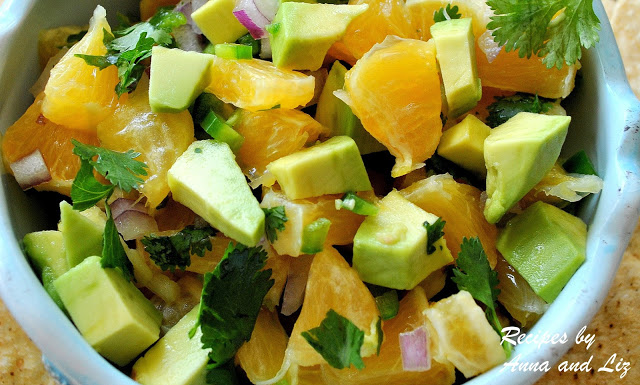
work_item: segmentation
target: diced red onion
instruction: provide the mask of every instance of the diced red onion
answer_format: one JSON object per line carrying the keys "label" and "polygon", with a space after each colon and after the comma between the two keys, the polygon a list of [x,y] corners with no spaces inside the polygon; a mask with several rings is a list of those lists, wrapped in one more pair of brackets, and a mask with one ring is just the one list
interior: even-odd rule
{"label": "diced red onion", "polygon": [[413,371],[417,372],[430,370],[431,366],[431,359],[428,347],[428,332],[425,326],[421,326],[411,331],[404,333],[400,333],[399,338],[403,368],[404,371]]}
{"label": "diced red onion", "polygon": [[135,201],[130,199],[122,198],[117,198],[114,202],[110,204],[111,213],[113,218],[116,218],[126,211],[131,211],[129,210],[138,211],[147,214],[147,210],[144,204]]}
{"label": "diced red onion", "polygon": [[114,219],[115,224],[118,231],[126,241],[139,238],[150,233],[158,231],[157,223],[154,218],[147,214],[147,213],[134,210],[126,210]]}
{"label": "diced red onion", "polygon": [[10,164],[10,167],[15,178],[18,183],[24,191],[40,184],[48,182],[52,179],[50,172],[39,149],[36,149],[34,152]]}
{"label": "diced red onion", "polygon": [[185,51],[203,52],[203,46],[200,39],[200,35],[198,35],[190,24],[187,24],[180,26],[173,29],[173,35],[179,48]]}
{"label": "diced red onion", "polygon": [[306,286],[309,270],[313,259],[313,255],[303,255],[296,258],[292,258],[286,285],[284,290],[282,307],[281,308],[281,313],[287,317],[297,311],[301,306],[303,302]]}
{"label": "diced red onion", "polygon": [[272,52],[269,37],[264,37],[266,38],[260,39],[260,50],[259,57],[263,59],[271,59],[272,57]]}
{"label": "diced red onion", "polygon": [[194,32],[199,35],[202,35],[202,31],[200,29],[193,20],[191,15],[208,1],[206,0],[184,0],[177,4],[175,10],[181,12],[185,15],[188,24],[192,27]]}
{"label": "diced red onion", "polygon": [[278,1],[272,0],[237,0],[233,12],[237,19],[247,28],[254,39],[261,39],[267,37],[266,27],[275,17],[278,5]]}

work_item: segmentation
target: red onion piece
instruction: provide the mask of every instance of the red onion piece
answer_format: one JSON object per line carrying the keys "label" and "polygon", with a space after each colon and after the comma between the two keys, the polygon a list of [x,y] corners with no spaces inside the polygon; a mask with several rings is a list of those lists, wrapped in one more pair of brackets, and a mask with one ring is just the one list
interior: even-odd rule
{"label": "red onion piece", "polygon": [[247,28],[254,39],[260,39],[267,36],[266,27],[273,18],[275,14],[269,18],[270,15],[264,15],[256,4],[261,0],[237,0],[233,13],[240,23],[244,25]]}
{"label": "red onion piece", "polygon": [[200,39],[200,35],[196,33],[191,25],[187,24],[174,28],[172,32],[176,42],[177,46],[184,51],[203,52],[203,46]]}
{"label": "red onion piece", "polygon": [[188,25],[190,25],[195,33],[202,36],[202,32],[195,22],[193,20],[191,15],[194,12],[206,3],[209,0],[184,0],[176,5],[175,10],[184,14],[187,20]]}
{"label": "red onion piece", "polygon": [[266,37],[260,40],[260,50],[259,57],[263,59],[271,59],[272,57],[272,52],[269,38],[267,37]]}
{"label": "red onion piece", "polygon": [[116,218],[126,211],[131,211],[129,210],[138,211],[147,214],[147,210],[144,204],[129,199],[123,198],[117,198],[114,202],[110,204],[111,213],[113,218]]}
{"label": "red onion piece", "polygon": [[281,309],[281,313],[287,317],[297,311],[301,306],[303,302],[306,286],[309,270],[313,259],[313,255],[303,255],[295,258],[292,258],[283,297],[283,301]]}
{"label": "red onion piece", "polygon": [[126,241],[139,238],[150,233],[159,231],[155,219],[146,213],[134,210],[126,210],[114,219],[115,224],[118,231]]}
{"label": "red onion piece", "polygon": [[416,371],[414,372],[426,371],[431,368],[431,359],[428,347],[428,332],[425,326],[421,326],[411,331],[404,333],[400,333],[399,338],[403,366],[403,370],[408,371]]}
{"label": "red onion piece", "polygon": [[51,180],[52,178],[48,168],[39,149],[36,149],[34,152],[10,164],[10,167],[15,178],[18,183],[23,190],[27,190],[33,187]]}

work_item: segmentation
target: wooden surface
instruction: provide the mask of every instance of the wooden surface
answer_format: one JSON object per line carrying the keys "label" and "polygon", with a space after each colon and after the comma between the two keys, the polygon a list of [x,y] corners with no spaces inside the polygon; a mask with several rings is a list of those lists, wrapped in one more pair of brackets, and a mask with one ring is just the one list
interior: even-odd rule
{"label": "wooden surface", "polygon": [[[593,320],[587,332],[596,334],[596,340],[588,351],[582,345],[574,346],[561,361],[576,362],[586,362],[593,355],[590,365],[591,371],[575,373],[562,373],[554,366],[536,385],[551,385],[571,383],[580,384],[640,384],[640,345],[637,341],[640,334],[640,320],[638,316],[640,309],[640,227],[638,227],[627,250],[606,303]],[[0,300],[0,385],[10,384],[51,385],[56,383],[47,375],[41,360],[41,354],[13,319]],[[636,94],[640,96],[640,41],[638,37],[639,26],[637,21],[640,16],[640,0],[604,0],[605,7],[610,17],[621,48],[622,56]],[[614,365],[608,365],[614,368],[621,358],[630,362],[630,368],[624,378],[619,378],[620,373],[610,373],[598,370],[615,352],[616,356]]]}

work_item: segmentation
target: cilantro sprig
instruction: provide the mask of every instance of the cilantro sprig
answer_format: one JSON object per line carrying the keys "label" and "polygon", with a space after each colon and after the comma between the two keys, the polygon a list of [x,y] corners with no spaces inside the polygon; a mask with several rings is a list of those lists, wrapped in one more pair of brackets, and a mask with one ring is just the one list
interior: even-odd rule
{"label": "cilantro sprig", "polygon": [[553,107],[553,103],[551,99],[540,98],[536,95],[520,93],[507,97],[495,97],[496,101],[487,107],[489,114],[487,118],[487,125],[494,128],[504,123],[520,112],[543,113],[547,112]]}
{"label": "cilantro sprig", "polygon": [[548,68],[562,68],[563,64],[572,65],[582,56],[581,46],[587,49],[596,44],[599,40],[600,22],[593,9],[591,0],[544,0],[532,1],[510,0],[490,0],[486,2],[495,12],[486,28],[493,31],[494,40],[500,45],[504,45],[507,52],[517,50],[520,56],[529,58],[533,55],[544,57],[543,61]]}
{"label": "cilantro sprig", "polygon": [[447,221],[444,221],[440,217],[431,225],[427,220],[423,224],[427,232],[427,254],[433,254],[436,250],[435,243],[444,236],[443,229]]}
{"label": "cilantro sprig", "polygon": [[285,230],[285,224],[288,220],[284,206],[278,206],[271,208],[263,208],[265,215],[265,230],[267,238],[270,242],[275,242],[278,238],[277,232]]}
{"label": "cilantro sprig", "polygon": [[348,368],[352,365],[361,371],[365,366],[360,354],[361,348],[364,342],[364,337],[365,333],[349,320],[331,309],[327,313],[325,318],[318,327],[305,331],[301,333],[302,337],[333,367],[339,369]]}
{"label": "cilantro sprig", "polygon": [[[103,236],[103,252],[101,262],[102,267],[109,268],[120,268],[127,281],[133,278],[133,267],[126,254],[109,207],[107,202],[117,186],[127,192],[139,186],[144,181],[139,177],[147,175],[146,171],[147,165],[134,159],[141,154],[131,151],[121,153],[102,148],[84,144],[72,138],[74,147],[73,152],[81,159],[81,166],[72,184],[71,195],[74,210],[84,211],[104,199],[107,218]],[[112,184],[106,185],[97,180],[94,174],[94,169]]]}
{"label": "cilantro sprig", "polygon": [[224,256],[213,272],[205,274],[198,317],[196,324],[189,334],[190,338],[194,337],[197,327],[201,327],[202,335],[201,340],[203,349],[211,349],[209,354],[210,362],[208,368],[212,373],[233,358],[235,354],[242,344],[250,339],[263,299],[275,282],[271,278],[271,270],[263,270],[267,255],[262,247],[248,247],[241,244],[234,246],[230,244],[226,251]]}
{"label": "cilantro sprig", "polygon": [[83,59],[87,64],[97,67],[101,70],[114,65],[118,68],[118,76],[120,80],[115,89],[118,96],[134,90],[146,67],[142,62],[151,56],[151,50],[154,45],[169,47],[174,43],[171,31],[176,27],[187,23],[185,15],[180,12],[174,11],[169,7],[159,8],[157,13],[148,21],[139,23],[123,29],[114,30],[112,34],[104,28],[103,33],[103,42],[107,49],[107,53],[103,56],[76,54],[75,56]]}
{"label": "cilantro sprig", "polygon": [[158,236],[154,234],[149,235],[142,238],[141,242],[155,264],[165,271],[169,270],[173,271],[177,268],[184,270],[191,264],[191,255],[194,254],[202,258],[207,250],[212,250],[211,236],[215,235],[216,230],[211,227],[197,228],[194,226],[188,226],[175,234],[168,236]]}
{"label": "cilantro sprig", "polygon": [[[474,299],[483,303],[486,307],[485,312],[487,319],[498,335],[502,336],[502,328],[495,309],[495,304],[500,291],[497,287],[499,283],[497,273],[491,269],[486,254],[478,237],[469,239],[465,237],[461,245],[461,250],[456,261],[456,266],[453,270],[454,275],[452,279],[459,289],[469,292]],[[511,351],[511,345],[507,343],[503,343],[502,346],[509,358]]]}
{"label": "cilantro sprig", "polygon": [[434,12],[433,18],[436,23],[448,20],[455,19],[459,19],[463,16],[459,13],[458,14],[459,7],[455,5],[452,8],[451,4],[447,4],[445,9],[444,7]]}

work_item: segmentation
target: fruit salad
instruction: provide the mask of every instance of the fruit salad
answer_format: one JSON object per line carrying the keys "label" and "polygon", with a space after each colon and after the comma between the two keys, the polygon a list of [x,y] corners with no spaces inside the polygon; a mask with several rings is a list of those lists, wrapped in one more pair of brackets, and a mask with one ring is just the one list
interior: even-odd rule
{"label": "fruit salad", "polygon": [[117,24],[108,22],[106,9],[98,5],[86,26],[62,26],[41,32],[38,44],[42,75],[30,90],[36,100],[2,137],[2,160],[21,188],[59,193],[59,227],[30,233],[23,240],[25,254],[47,293],[97,352],[139,384],[368,384],[452,384],[481,374],[507,361],[516,348],[502,338],[504,326],[532,327],[586,259],[587,225],[575,214],[581,200],[604,186],[586,152],[561,153],[572,123],[561,103],[572,92],[582,50],[597,43],[599,22],[588,3],[562,2],[535,5],[537,13],[519,3],[477,0],[352,0],[348,1],[219,0],[141,0],[139,16],[119,15]]}

